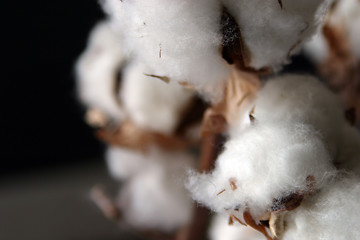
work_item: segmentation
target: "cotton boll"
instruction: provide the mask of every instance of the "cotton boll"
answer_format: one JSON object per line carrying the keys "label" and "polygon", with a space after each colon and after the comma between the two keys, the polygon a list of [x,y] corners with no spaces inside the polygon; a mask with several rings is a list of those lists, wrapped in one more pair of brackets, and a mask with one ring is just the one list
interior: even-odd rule
{"label": "cotton boll", "polygon": [[[216,212],[223,212],[237,208],[249,208],[254,218],[259,218],[268,209],[272,206],[274,199],[278,199],[293,193],[305,193],[310,191],[307,180],[310,175],[315,179],[313,188],[320,189],[334,171],[329,154],[318,135],[311,126],[303,124],[290,125],[286,124],[256,124],[246,130],[239,136],[229,141],[225,146],[225,151],[217,158],[215,169],[210,175],[192,175],[187,185],[196,201],[206,205]],[[222,190],[226,191],[218,195]]]}
{"label": "cotton boll", "polygon": [[209,232],[209,239],[212,240],[259,240],[264,239],[264,236],[260,233],[253,229],[252,228],[243,226],[235,222],[234,221],[234,225],[229,226],[228,221],[229,216],[227,215],[216,215],[212,221]]}
{"label": "cotton boll", "polygon": [[183,186],[183,175],[186,169],[192,167],[194,160],[192,156],[182,152],[164,152],[154,148],[149,154],[147,160],[152,163],[134,177],[127,181],[124,187],[121,191],[118,203],[122,207],[124,220],[132,226],[142,230],[151,229],[155,229],[170,232],[184,226],[191,219],[192,213],[192,202],[190,197],[186,192]]}
{"label": "cotton boll", "polygon": [[136,1],[125,1],[122,3],[127,12],[131,13],[131,17],[128,21],[127,37],[132,40],[134,48],[139,58],[153,69],[149,74],[168,77],[171,81],[186,82],[191,84],[201,91],[217,97],[221,95],[223,82],[229,74],[229,68],[225,60],[223,60],[220,51],[222,36],[220,30],[221,5],[217,0],[179,1],[157,0],[151,1],[138,0]]}
{"label": "cotton boll", "polygon": [[121,44],[121,40],[122,36],[118,33],[113,31],[108,22],[104,21],[96,25],[90,36],[86,51],[82,54],[78,61],[76,66],[78,95],[80,99],[87,107],[101,110],[103,112],[116,120],[120,120],[125,116],[117,101],[117,97],[114,92],[114,88],[117,80],[117,74],[119,69],[125,58]]}
{"label": "cotton boll", "polygon": [[193,91],[187,90],[175,82],[171,81],[167,83],[156,77],[153,77],[146,75],[152,72],[150,68],[138,61],[133,61],[124,71],[121,92],[121,100],[131,120],[141,128],[154,131],[165,134],[172,134],[182,117],[183,112],[190,103],[194,95]]}
{"label": "cotton boll", "polygon": [[270,79],[260,91],[254,104],[255,108],[253,115],[259,124],[266,122],[283,123],[283,122],[292,123],[304,123],[313,126],[315,131],[319,132],[327,147],[332,155],[336,154],[338,145],[340,144],[341,128],[345,123],[344,110],[339,97],[333,93],[319,81],[315,78],[310,76],[294,75],[286,75]]}
{"label": "cotton boll", "polygon": [[282,8],[278,1],[258,0],[247,1],[245,0],[223,0],[224,5],[234,17],[239,25],[244,43],[250,54],[250,58],[248,65],[256,69],[270,66],[276,69],[280,66],[288,61],[290,55],[298,51],[302,42],[308,38],[313,34],[323,15],[330,1],[314,0],[299,1],[295,0],[282,1]]}
{"label": "cotton boll", "polygon": [[358,178],[348,176],[343,179],[339,179],[331,183],[317,194],[304,202],[299,208],[289,213],[285,220],[285,232],[282,239],[287,240],[317,240],[321,239],[332,240],[353,240],[360,239],[360,224],[359,220],[360,212],[359,206],[360,192],[360,182]]}
{"label": "cotton boll", "polygon": [[148,157],[146,154],[140,151],[136,151],[125,148],[116,147],[110,146],[106,152],[106,159],[109,171],[111,175],[115,178],[119,180],[124,180],[132,177],[151,164],[151,161],[147,159]]}

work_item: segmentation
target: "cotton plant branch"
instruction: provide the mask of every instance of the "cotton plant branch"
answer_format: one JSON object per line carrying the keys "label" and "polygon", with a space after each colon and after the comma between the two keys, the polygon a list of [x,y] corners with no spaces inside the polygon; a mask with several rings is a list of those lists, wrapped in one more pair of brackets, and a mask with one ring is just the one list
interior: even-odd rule
{"label": "cotton plant branch", "polygon": [[[338,177],[334,186],[341,185],[346,179],[339,176],[338,171],[360,171],[356,160],[358,156],[351,149],[359,143],[355,130],[345,124],[342,110],[335,97],[325,90],[314,79],[298,76],[286,76],[270,79],[266,87],[261,88],[260,77],[276,73],[316,30],[330,1],[308,1],[300,3],[294,0],[282,1],[187,0],[176,3],[165,0],[146,1],[142,0],[127,1],[105,0],[102,4],[110,19],[110,25],[122,34],[110,37],[114,41],[123,44],[120,49],[127,49],[126,63],[122,68],[122,84],[115,94],[122,111],[115,118],[103,107],[84,98],[86,105],[95,108],[87,114],[89,122],[98,128],[96,135],[110,146],[107,155],[110,173],[116,178],[125,182],[115,206],[124,206],[122,215],[135,229],[151,228],[173,233],[174,229],[179,229],[179,233],[169,237],[179,239],[205,239],[209,220],[209,211],[202,206],[195,209],[192,221],[189,216],[191,209],[187,203],[186,195],[175,181],[186,171],[179,163],[193,168],[193,157],[187,155],[186,150],[199,142],[182,133],[188,124],[182,124],[180,119],[196,108],[191,108],[194,91],[201,95],[210,105],[203,116],[201,136],[202,142],[198,173],[191,173],[187,186],[191,191],[194,199],[216,212],[228,214],[230,225],[246,225],[260,232],[268,239],[287,239],[289,235],[298,236],[302,234],[293,227],[296,221],[302,222],[304,212],[311,211],[322,216],[327,210],[314,207],[312,203],[329,196],[335,209],[339,206],[330,193],[329,182]],[[112,202],[106,199],[105,194],[97,194],[95,199],[107,215],[111,216]],[[229,228],[221,234],[223,225],[217,223],[211,226],[220,238],[227,240]],[[111,51],[105,51],[111,66],[117,66]],[[239,237],[247,236],[247,231],[241,230]],[[100,36],[100,46],[107,46]],[[348,195],[350,182],[343,193]],[[174,210],[174,215],[165,214]],[[93,79],[84,77],[84,81]]]}

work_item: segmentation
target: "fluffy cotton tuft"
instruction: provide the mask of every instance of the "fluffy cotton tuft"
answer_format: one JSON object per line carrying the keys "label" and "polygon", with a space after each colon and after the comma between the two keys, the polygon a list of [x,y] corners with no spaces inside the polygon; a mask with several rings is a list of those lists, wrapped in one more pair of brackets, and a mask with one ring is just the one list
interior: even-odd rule
{"label": "fluffy cotton tuft", "polygon": [[212,240],[259,240],[264,239],[264,236],[260,233],[250,227],[246,227],[241,225],[235,221],[233,226],[228,224],[228,220],[229,216],[228,215],[224,215],[224,216],[219,214],[219,215],[214,216],[214,218],[210,226],[209,235],[209,239]]}
{"label": "fluffy cotton tuft", "polygon": [[331,183],[317,194],[306,201],[296,210],[288,213],[288,215],[285,219],[285,232],[282,239],[287,240],[318,240],[322,239],[331,240],[353,240],[360,239],[360,224],[359,220],[360,212],[359,206],[360,192],[360,180],[357,178],[349,176]]}
{"label": "fluffy cotton tuft", "polygon": [[289,60],[290,55],[300,49],[301,43],[312,35],[320,22],[331,0],[308,0],[299,2],[295,0],[285,1],[280,5],[278,1],[257,0],[253,1],[215,0],[199,0],[194,2],[190,0],[176,1],[158,0],[148,1],[140,0],[128,1],[106,0],[103,3],[103,8],[111,17],[119,28],[124,28],[129,49],[142,61],[151,68],[150,74],[168,78],[174,81],[193,85],[196,89],[208,96],[214,101],[221,99],[224,82],[228,77],[230,72],[229,64],[223,59],[221,51],[224,43],[231,42],[239,37],[237,31],[223,37],[221,17],[225,8],[233,16],[240,29],[242,50],[246,56],[245,65],[256,69],[267,68],[277,69]]}
{"label": "fluffy cotton tuft", "polygon": [[282,124],[285,123],[291,124],[302,123],[312,125],[315,131],[319,131],[320,135],[326,144],[329,151],[334,155],[337,151],[337,147],[340,142],[341,130],[341,126],[347,124],[344,117],[344,110],[339,97],[333,93],[322,83],[312,76],[292,75],[283,75],[285,76],[271,78],[259,93],[254,105],[254,113],[252,114],[260,125],[265,122]]}
{"label": "fluffy cotton tuft", "polygon": [[[228,210],[249,208],[255,217],[259,217],[271,207],[274,199],[278,199],[293,193],[310,191],[307,180],[308,176],[313,176],[316,182],[314,188],[320,188],[328,178],[332,176],[332,172],[335,170],[331,163],[331,159],[324,145],[312,127],[302,124],[290,125],[259,124],[243,132],[240,136],[229,141],[225,146],[225,150],[217,160],[215,169],[210,175],[195,175],[191,177],[188,186],[191,190],[195,200],[208,206],[216,212],[224,212]],[[231,181],[235,184],[236,190],[231,185]],[[217,196],[224,188],[226,191]]]}
{"label": "fluffy cotton tuft", "polygon": [[318,0],[310,0],[302,1],[292,0],[282,1],[282,7],[278,1],[258,0],[246,1],[248,0],[223,0],[224,5],[235,18],[240,28],[244,43],[250,54],[250,58],[249,65],[257,69],[270,66],[276,69],[289,60],[289,56],[299,50],[302,42],[312,35],[321,21],[330,1]]}
{"label": "fluffy cotton tuft", "polygon": [[117,101],[117,97],[114,90],[116,84],[118,71],[125,59],[125,56],[122,47],[122,35],[111,28],[107,20],[96,25],[91,34],[88,43],[86,51],[82,54],[77,63],[76,67],[78,95],[80,99],[87,107],[99,110],[116,120],[120,120],[124,118],[124,113],[119,105]]}
{"label": "fluffy cotton tuft", "polygon": [[170,232],[179,228],[188,223],[192,215],[192,202],[190,197],[183,186],[185,170],[193,167],[194,160],[192,156],[182,152],[165,152],[154,148],[143,158],[150,163],[145,166],[134,176],[126,182],[120,193],[118,203],[122,210],[124,220],[131,225],[139,229],[155,229]]}
{"label": "fluffy cotton tuft", "polygon": [[141,128],[147,129],[165,134],[170,134],[174,132],[182,117],[183,112],[189,105],[194,96],[194,92],[190,90],[186,90],[175,82],[171,82],[167,83],[155,77],[147,76],[152,72],[151,69],[140,62],[135,60],[124,69],[122,85],[120,95],[121,101],[129,117],[135,124]]}
{"label": "fluffy cotton tuft", "polygon": [[334,163],[340,168],[350,171],[358,171],[360,162],[359,155],[353,148],[360,140],[356,129],[350,127],[345,120],[339,99],[322,84],[312,77],[292,75],[287,75],[270,79],[260,92],[254,103],[254,109],[251,114],[254,119],[247,127],[232,127],[233,133],[230,132],[230,140],[226,143],[224,151],[217,159],[215,170],[209,174],[191,174],[187,186],[191,191],[194,199],[199,202],[208,206],[216,212],[231,212],[235,209],[244,209],[249,208],[255,218],[259,218],[273,203],[273,199],[279,199],[294,193],[306,194],[317,189],[321,189],[336,172]]}
{"label": "fluffy cotton tuft", "polygon": [[[204,92],[210,92],[214,95],[220,95],[222,88],[218,88],[229,74],[229,68],[225,60],[222,59],[220,52],[222,38],[220,30],[220,19],[222,11],[220,2],[213,0],[202,0],[196,1],[186,0],[181,2],[177,1],[158,0],[152,1],[137,0],[135,1],[124,1],[116,4],[116,8],[122,7],[121,12],[126,12],[129,16],[126,20],[126,32],[129,39],[135,52],[152,70],[149,74],[168,77],[171,80],[181,82],[187,82],[194,85],[200,90]],[[114,10],[118,13],[121,10]]]}

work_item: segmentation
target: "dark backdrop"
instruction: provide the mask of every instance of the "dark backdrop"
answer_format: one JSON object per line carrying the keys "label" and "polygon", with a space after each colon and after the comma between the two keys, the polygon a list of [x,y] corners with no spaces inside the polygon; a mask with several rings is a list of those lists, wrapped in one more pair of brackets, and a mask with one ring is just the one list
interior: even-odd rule
{"label": "dark backdrop", "polygon": [[2,137],[0,174],[10,174],[41,167],[54,167],[66,164],[100,159],[102,146],[93,138],[91,130],[82,122],[82,109],[76,100],[73,67],[75,60],[84,49],[89,31],[96,22],[104,16],[96,0],[54,1],[39,0],[41,1],[8,1],[2,8],[5,15],[4,28],[1,39],[5,40],[2,58],[6,62],[1,65],[6,74],[2,76],[3,87],[0,88],[2,107],[0,116]]}

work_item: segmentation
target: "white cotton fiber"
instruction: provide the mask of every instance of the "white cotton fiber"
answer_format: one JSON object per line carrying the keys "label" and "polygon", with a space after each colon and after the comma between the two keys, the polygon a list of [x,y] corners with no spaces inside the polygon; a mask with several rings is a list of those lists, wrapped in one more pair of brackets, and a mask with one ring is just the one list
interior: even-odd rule
{"label": "white cotton fiber", "polygon": [[276,69],[281,65],[289,60],[289,56],[299,50],[302,42],[311,36],[315,31],[330,1],[318,0],[304,0],[306,1],[290,0],[282,1],[282,8],[277,0],[273,0],[224,0],[222,1],[229,11],[235,18],[240,28],[242,36],[245,46],[248,50],[251,56],[249,65],[257,69],[270,66]]}
{"label": "white cotton fiber", "polygon": [[209,231],[209,239],[212,240],[261,240],[265,238],[262,234],[250,227],[243,226],[238,223],[239,222],[234,221],[233,225],[229,225],[228,223],[229,215],[223,215],[217,214],[212,220]]}
{"label": "white cotton fiber", "polygon": [[116,120],[121,120],[124,116],[123,112],[117,101],[117,97],[115,91],[115,87],[118,76],[117,75],[120,67],[125,58],[121,43],[122,35],[112,29],[107,21],[103,21],[96,25],[90,36],[86,51],[82,54],[77,63],[76,67],[78,96],[82,102],[89,108],[97,109]]}
{"label": "white cotton fiber", "polygon": [[186,82],[196,86],[201,91],[217,95],[222,94],[222,87],[220,86],[229,74],[229,68],[225,60],[223,60],[220,51],[222,39],[220,21],[222,10],[220,2],[216,0],[199,0],[195,1],[189,0],[178,1],[158,0],[149,1],[141,0],[134,0],[130,1],[123,1],[121,4],[130,17],[126,19],[127,23],[127,36],[131,41],[138,57],[153,69],[149,74],[168,77],[171,81]]}
{"label": "white cotton fiber", "polygon": [[109,147],[106,152],[106,159],[109,171],[112,176],[113,177],[119,180],[125,180],[133,176],[151,164],[152,161],[147,159],[150,158],[144,152],[132,150],[125,148],[110,146]]}
{"label": "white cotton fiber", "polygon": [[285,75],[270,79],[260,91],[254,105],[255,106],[253,115],[259,124],[270,122],[281,124],[286,123],[292,124],[303,123],[313,126],[315,131],[318,131],[331,154],[335,154],[340,141],[341,132],[341,128],[346,122],[344,116],[344,109],[338,96],[333,93],[322,83],[314,77],[303,75]]}
{"label": "white cotton fiber", "polygon": [[282,240],[356,240],[360,239],[360,210],[359,206],[360,192],[360,179],[348,176],[342,179],[339,179],[331,183],[317,194],[307,200],[297,209],[289,213],[285,220],[285,232]]}
{"label": "white cotton fiber", "polygon": [[184,176],[185,170],[193,167],[194,160],[192,156],[182,152],[166,152],[153,148],[151,152],[147,154],[146,160],[152,162],[144,168],[138,173],[127,181],[121,191],[118,202],[123,211],[122,215],[125,221],[132,226],[144,230],[149,229],[160,230],[170,232],[179,228],[188,223],[192,215],[192,202],[190,197],[187,193],[183,186]]}
{"label": "white cotton fiber", "polygon": [[138,127],[149,130],[165,134],[169,134],[173,133],[183,116],[182,115],[184,111],[189,105],[194,95],[193,91],[185,89],[175,82],[171,81],[167,83],[155,77],[148,76],[148,74],[152,72],[151,69],[140,62],[135,60],[124,69],[122,86],[120,94],[121,101],[129,117]]}
{"label": "white cotton fiber", "polygon": [[[254,109],[251,115],[255,119],[244,127],[234,126],[230,127],[230,140],[226,143],[224,151],[217,159],[215,169],[211,174],[192,174],[187,185],[191,191],[194,199],[218,212],[230,212],[236,208],[244,209],[249,208],[254,217],[260,217],[272,204],[274,199],[278,199],[293,193],[305,194],[316,189],[321,189],[331,176],[335,175],[335,163],[339,168],[355,172],[354,167],[358,165],[358,153],[352,148],[360,141],[356,129],[351,129],[345,120],[344,115],[339,99],[314,77],[293,75],[283,75],[269,80],[260,91],[254,103]],[[243,120],[239,118],[239,123],[243,124]],[[310,182],[305,179],[315,179]],[[350,128],[346,133],[345,128]],[[313,189],[308,189],[311,184]],[[347,137],[348,141],[343,140]]]}
{"label": "white cotton fiber", "polygon": [[[255,218],[261,216],[267,209],[271,207],[274,199],[279,199],[292,193],[309,191],[307,179],[309,175],[315,178],[314,188],[320,188],[332,174],[335,169],[332,164],[327,150],[316,132],[311,126],[303,124],[284,125],[264,124],[259,123],[243,132],[240,136],[229,141],[225,146],[225,151],[217,158],[215,169],[210,175],[195,175],[190,178],[188,185],[195,200],[208,206],[215,211],[223,212],[237,208],[244,209],[249,208]],[[232,179],[237,189],[232,189],[230,183]],[[217,196],[224,188],[226,191]]]}

